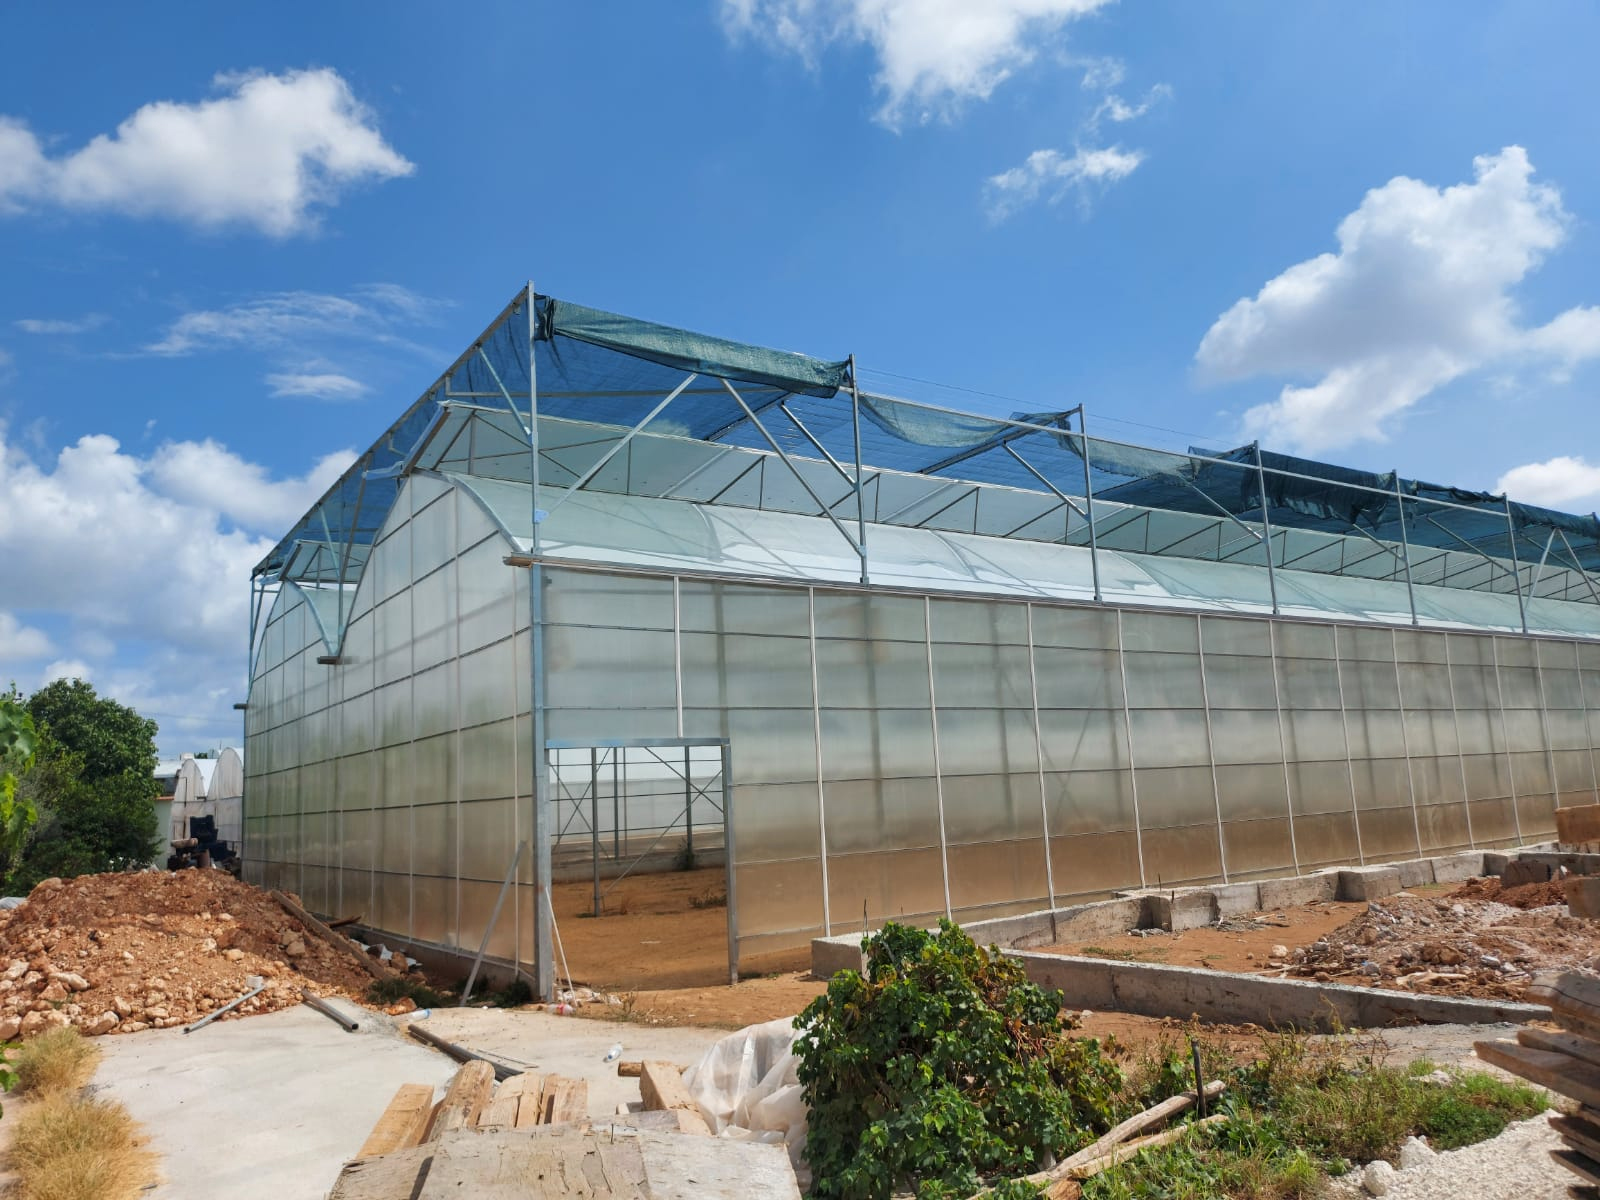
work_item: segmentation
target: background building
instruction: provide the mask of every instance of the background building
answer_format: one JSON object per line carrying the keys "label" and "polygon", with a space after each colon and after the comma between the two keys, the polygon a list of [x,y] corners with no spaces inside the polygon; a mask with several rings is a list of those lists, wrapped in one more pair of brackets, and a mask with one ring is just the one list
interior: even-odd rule
{"label": "background building", "polygon": [[1003,915],[1132,886],[1257,877],[1547,837],[1557,805],[1595,802],[1600,721],[1600,522],[1449,487],[1240,448],[1180,454],[1085,437],[1081,409],[997,419],[858,392],[851,360],[829,362],[655,326],[539,296],[529,290],[396,422],[261,563],[255,574],[246,790],[246,876],[412,940],[476,951],[519,848],[514,891],[490,939],[490,952],[552,976],[545,884],[558,873],[682,855],[691,817],[696,862],[728,860],[731,959],[892,917]]}

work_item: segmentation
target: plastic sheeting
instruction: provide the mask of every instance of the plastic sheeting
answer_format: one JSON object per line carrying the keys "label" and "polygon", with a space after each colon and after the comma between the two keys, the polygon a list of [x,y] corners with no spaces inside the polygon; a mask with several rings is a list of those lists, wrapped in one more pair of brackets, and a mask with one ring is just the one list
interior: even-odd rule
{"label": "plastic sheeting", "polygon": [[798,1033],[791,1018],[782,1018],[751,1026],[718,1040],[683,1076],[685,1087],[716,1136],[785,1144],[802,1190],[809,1187],[810,1173],[803,1156],[809,1118],[797,1074],[798,1062],[792,1048]]}

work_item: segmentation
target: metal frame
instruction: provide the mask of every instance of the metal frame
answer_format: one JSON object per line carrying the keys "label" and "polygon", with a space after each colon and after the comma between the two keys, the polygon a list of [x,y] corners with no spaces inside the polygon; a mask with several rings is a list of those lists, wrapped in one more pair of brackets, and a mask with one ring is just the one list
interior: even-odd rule
{"label": "metal frame", "polygon": [[[543,741],[544,752],[536,758],[547,762],[551,750],[611,750],[716,747],[720,749],[720,770],[727,898],[727,940],[730,984],[739,982],[738,916],[735,832],[732,817],[732,762],[731,741],[727,738],[620,738],[554,739]],[[548,860],[549,846],[544,847],[544,857]]]}

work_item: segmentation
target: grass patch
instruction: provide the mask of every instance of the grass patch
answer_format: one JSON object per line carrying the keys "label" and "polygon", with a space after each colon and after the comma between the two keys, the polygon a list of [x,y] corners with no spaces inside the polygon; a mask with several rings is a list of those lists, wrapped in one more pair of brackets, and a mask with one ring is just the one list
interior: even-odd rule
{"label": "grass patch", "polygon": [[406,977],[390,977],[372,982],[367,991],[367,998],[370,1003],[385,1007],[392,1005],[409,998],[420,1008],[438,1008],[451,1006],[456,1002],[447,994],[436,990],[422,980]]}
{"label": "grass patch", "polygon": [[99,1056],[98,1049],[71,1028],[54,1028],[23,1044],[17,1052],[15,1066],[19,1089],[33,1100],[13,1118],[9,1165],[17,1179],[10,1196],[18,1200],[131,1200],[154,1175],[154,1156],[139,1143],[136,1125],[124,1107],[116,1101],[91,1099],[81,1094]]}
{"label": "grass patch", "polygon": [[76,1090],[86,1085],[92,1073],[99,1052],[72,1027],[57,1027],[42,1033],[21,1045],[15,1056],[14,1065],[18,1090],[24,1093],[43,1094]]}
{"label": "grass patch", "polygon": [[88,1099],[73,1091],[46,1092],[15,1119],[9,1162],[18,1179],[12,1194],[20,1200],[126,1200],[138,1196],[153,1172],[153,1155],[138,1144],[136,1126],[127,1111],[115,1101]]}
{"label": "grass patch", "polygon": [[[1537,1115],[1548,1106],[1539,1090],[1475,1071],[1452,1071],[1446,1084],[1423,1079],[1438,1069],[1430,1062],[1390,1066],[1382,1042],[1351,1037],[1313,1041],[1297,1033],[1265,1034],[1259,1056],[1240,1066],[1220,1047],[1201,1045],[1203,1074],[1231,1083],[1217,1107],[1230,1114],[1230,1122],[1147,1154],[1085,1182],[1083,1200],[1199,1200],[1203,1197],[1228,1197],[1243,1200],[1298,1200],[1317,1195],[1326,1176],[1343,1174],[1356,1164],[1381,1158],[1393,1161],[1407,1136],[1424,1135],[1436,1151],[1454,1149],[1496,1136],[1508,1123]],[[1150,1047],[1125,1067],[1120,1108],[1133,1111],[1192,1086],[1193,1069],[1189,1045],[1169,1038]]]}

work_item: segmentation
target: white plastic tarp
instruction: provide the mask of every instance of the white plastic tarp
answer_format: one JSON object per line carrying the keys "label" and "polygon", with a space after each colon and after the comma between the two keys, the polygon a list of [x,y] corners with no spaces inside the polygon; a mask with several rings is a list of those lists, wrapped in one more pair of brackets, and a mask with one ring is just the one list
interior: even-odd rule
{"label": "white plastic tarp", "polygon": [[786,1145],[802,1189],[809,1185],[809,1171],[803,1158],[808,1114],[798,1079],[793,1044],[798,1033],[791,1018],[781,1018],[742,1029],[716,1042],[683,1076],[684,1084],[716,1136]]}

